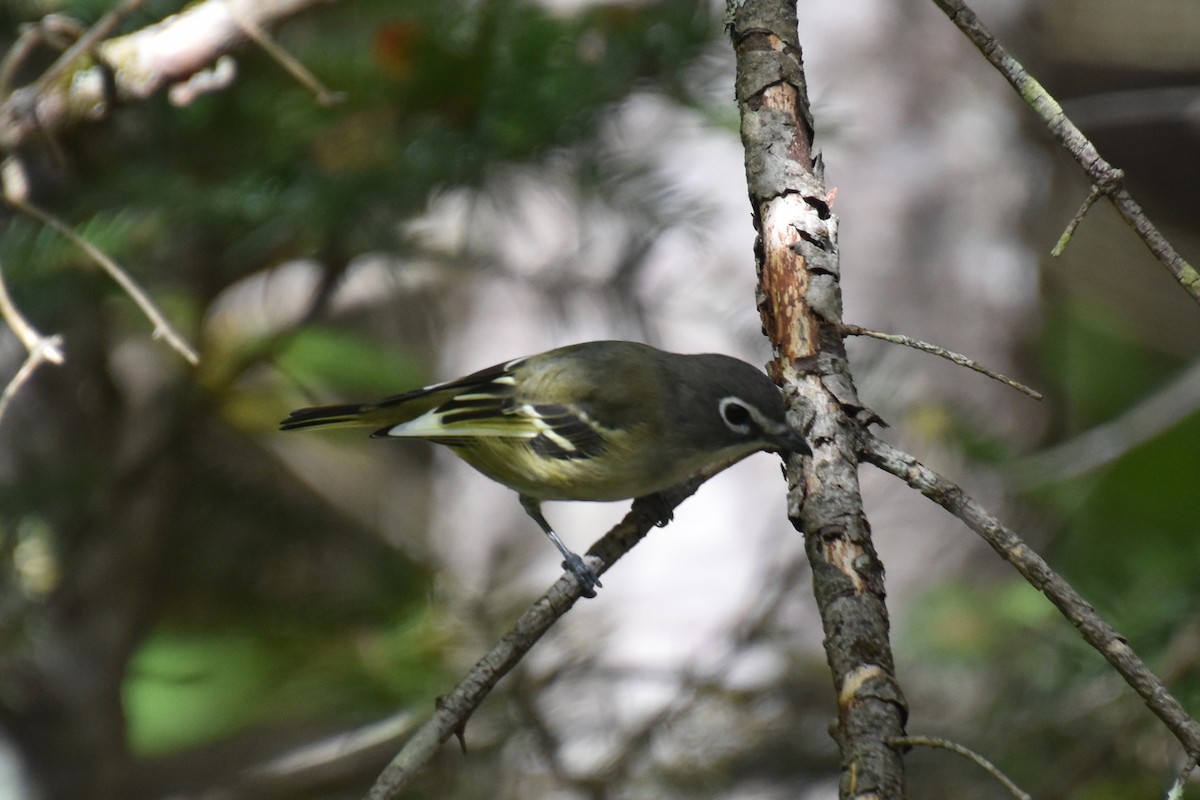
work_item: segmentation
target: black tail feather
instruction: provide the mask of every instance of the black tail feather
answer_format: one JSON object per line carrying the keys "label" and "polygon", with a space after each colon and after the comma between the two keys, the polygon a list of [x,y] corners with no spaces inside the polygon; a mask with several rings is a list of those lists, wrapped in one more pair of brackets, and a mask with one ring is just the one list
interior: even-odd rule
{"label": "black tail feather", "polygon": [[287,418],[280,423],[280,430],[287,431],[322,426],[350,423],[361,423],[360,416],[368,407],[362,404],[344,404],[340,405],[327,405],[303,408],[292,411]]}

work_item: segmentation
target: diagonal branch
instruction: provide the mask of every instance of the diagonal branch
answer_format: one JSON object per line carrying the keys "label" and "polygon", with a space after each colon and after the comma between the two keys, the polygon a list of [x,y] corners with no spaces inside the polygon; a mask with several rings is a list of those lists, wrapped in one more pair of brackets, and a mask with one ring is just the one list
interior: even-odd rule
{"label": "diagonal branch", "polygon": [[990,775],[1018,800],[1031,800],[1031,796],[1023,790],[1002,772],[990,761],[974,751],[958,743],[937,737],[917,736],[907,736],[892,740],[891,744],[898,747],[911,747],[920,746],[946,750],[961,756],[974,763]]}
{"label": "diagonal branch", "polygon": [[240,47],[249,39],[248,24],[260,30],[319,4],[335,0],[203,0],[172,16],[138,31],[97,43],[80,39],[96,57],[61,59],[68,74],[43,86],[43,81],[12,91],[0,105],[0,151],[10,152],[35,135],[54,133],[81,122],[98,120],[108,115],[115,104],[143,101],[168,85],[183,80],[211,66],[221,56]]}
{"label": "diagonal branch", "polygon": [[312,92],[320,105],[327,107],[342,103],[345,99],[345,93],[331,91],[301,62],[275,41],[253,18],[238,15],[237,20],[249,37],[296,80]]}
{"label": "diagonal branch", "polygon": [[844,335],[862,335],[905,346],[924,352],[937,355],[959,365],[976,371],[1023,393],[1037,400],[1043,399],[1043,394],[1004,375],[988,368],[962,354],[919,340],[899,334],[890,334],[872,330],[860,326],[843,324],[841,328]]}
{"label": "diagonal branch", "polygon": [[1060,576],[1013,531],[1006,527],[954,483],[929,469],[912,456],[872,436],[865,441],[863,457],[883,470],[900,478],[958,518],[979,535],[1002,557],[1011,563],[1028,582],[1043,593],[1080,632],[1085,640],[1106,659],[1171,731],[1192,758],[1200,753],[1200,724],[1190,716],[1162,682],[1129,646],[1124,637],[1096,613],[1093,607],[1066,581]]}
{"label": "diagonal branch", "polygon": [[1200,273],[1180,255],[1145,215],[1138,204],[1123,186],[1123,173],[1106,162],[1092,144],[1065,114],[1059,104],[998,41],[963,0],[933,0],[1040,117],[1057,140],[1075,159],[1093,184],[1094,191],[1107,195],[1116,209],[1148,248],[1196,302],[1200,303]]}
{"label": "diagonal branch", "polygon": [[125,0],[109,11],[63,52],[60,56],[39,78],[34,88],[36,94],[42,94],[52,87],[66,71],[73,67],[82,56],[91,52],[105,38],[118,28],[126,18],[144,4],[145,0]]}
{"label": "diagonal branch", "polygon": [[[514,625],[471,669],[452,692],[439,698],[435,713],[422,724],[380,775],[367,796],[367,800],[393,800],[399,796],[417,772],[452,735],[461,736],[468,720],[499,680],[511,671],[555,622],[569,610],[581,596],[580,583],[564,574],[546,593],[523,613]],[[693,478],[679,486],[661,493],[648,502],[636,501],[626,517],[590,548],[588,554],[597,573],[601,575],[643,538],[650,530],[713,475],[732,464],[725,464]]]}
{"label": "diagonal branch", "polygon": [[130,297],[154,326],[153,337],[162,338],[190,364],[194,366],[199,363],[199,355],[178,330],[170,323],[148,295],[135,280],[110,257],[60,219],[27,201],[15,196],[9,196],[9,203],[16,209],[30,216],[59,233],[78,247],[107,273]]}

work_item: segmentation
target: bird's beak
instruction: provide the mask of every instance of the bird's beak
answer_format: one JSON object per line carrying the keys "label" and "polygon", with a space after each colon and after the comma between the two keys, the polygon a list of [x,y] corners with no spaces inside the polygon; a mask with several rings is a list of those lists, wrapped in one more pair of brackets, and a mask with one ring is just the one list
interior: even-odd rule
{"label": "bird's beak", "polygon": [[797,432],[789,428],[770,437],[769,441],[775,448],[783,453],[795,453],[805,455],[811,455],[812,451],[803,437]]}

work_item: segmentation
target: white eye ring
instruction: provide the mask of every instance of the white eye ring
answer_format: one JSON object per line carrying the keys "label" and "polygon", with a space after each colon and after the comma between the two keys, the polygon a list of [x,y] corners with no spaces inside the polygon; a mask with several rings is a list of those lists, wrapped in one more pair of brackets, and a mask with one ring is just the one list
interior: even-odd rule
{"label": "white eye ring", "polygon": [[736,397],[730,396],[720,400],[718,408],[722,421],[734,432],[743,435],[749,435],[751,431],[751,421],[753,417],[753,412],[743,401]]}

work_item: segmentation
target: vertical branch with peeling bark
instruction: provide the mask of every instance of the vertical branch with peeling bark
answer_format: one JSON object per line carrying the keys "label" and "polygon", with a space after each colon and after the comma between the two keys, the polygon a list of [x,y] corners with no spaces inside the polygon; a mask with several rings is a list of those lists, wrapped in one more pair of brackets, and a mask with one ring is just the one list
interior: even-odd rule
{"label": "vertical branch with peeling bark", "polygon": [[894,674],[882,566],[873,547],[858,485],[858,451],[869,413],[859,403],[842,342],[836,217],[831,213],[819,157],[813,151],[813,125],[808,103],[794,4],[783,0],[752,1],[730,7],[729,30],[737,57],[736,87],[750,198],[758,236],[759,306],[764,329],[776,352],[770,373],[785,389],[793,410],[793,423],[806,432],[815,454],[810,458],[794,457],[789,465],[789,515],[804,534],[825,634],[825,647],[838,697],[837,739],[842,756],[841,796],[902,797],[904,784],[902,755],[887,743],[902,736],[908,709]]}

